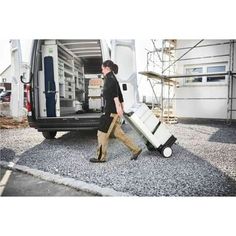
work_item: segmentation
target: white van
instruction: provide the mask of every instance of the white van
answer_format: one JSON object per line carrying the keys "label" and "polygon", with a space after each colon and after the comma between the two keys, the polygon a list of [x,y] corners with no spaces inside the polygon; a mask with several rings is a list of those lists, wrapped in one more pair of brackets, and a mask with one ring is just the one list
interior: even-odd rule
{"label": "white van", "polygon": [[101,65],[104,60],[111,59],[119,65],[119,73],[116,77],[120,83],[126,106],[126,111],[138,98],[136,64],[135,57],[134,40],[112,40],[110,49],[105,41],[97,39],[87,40],[62,40],[34,40],[32,49],[29,82],[27,86],[27,104],[29,125],[35,128],[42,133],[45,138],[50,139],[55,137],[57,131],[67,131],[85,129],[97,129],[99,123],[99,119],[103,111],[103,102],[102,95],[103,81],[101,71]]}

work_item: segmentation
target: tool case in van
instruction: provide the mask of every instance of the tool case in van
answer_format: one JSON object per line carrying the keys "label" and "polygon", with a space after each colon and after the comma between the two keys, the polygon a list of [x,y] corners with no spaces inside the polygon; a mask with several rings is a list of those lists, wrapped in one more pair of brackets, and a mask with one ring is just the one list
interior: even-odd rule
{"label": "tool case in van", "polygon": [[175,143],[176,139],[170,132],[168,128],[162,123],[147,106],[146,104],[142,103],[138,103],[133,106],[129,109],[128,113],[125,113],[125,118],[132,127],[141,135],[145,142],[148,149],[149,150],[157,150],[165,157],[170,157],[172,154],[172,145]]}

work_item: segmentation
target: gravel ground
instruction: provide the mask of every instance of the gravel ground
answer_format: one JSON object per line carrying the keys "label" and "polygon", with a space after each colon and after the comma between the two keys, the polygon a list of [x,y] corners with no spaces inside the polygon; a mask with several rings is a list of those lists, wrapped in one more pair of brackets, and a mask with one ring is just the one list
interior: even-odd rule
{"label": "gravel ground", "polygon": [[55,140],[45,140],[41,134],[32,128],[8,130],[1,130],[1,153],[0,160],[7,161],[12,161],[16,158],[19,159],[17,164],[63,176],[70,177],[83,181],[96,184],[102,187],[110,187],[117,191],[124,192],[139,196],[236,196],[236,127],[230,127],[223,125],[200,125],[178,124],[169,126],[172,133],[176,136],[178,140],[177,144],[173,146],[173,156],[168,159],[163,158],[158,152],[149,152],[137,134],[127,125],[124,126],[125,131],[144,149],[137,161],[130,161],[131,153],[118,141],[111,139],[109,146],[109,162],[101,164],[90,163],[89,159],[95,156],[97,140],[95,131],[62,132],[58,133]]}

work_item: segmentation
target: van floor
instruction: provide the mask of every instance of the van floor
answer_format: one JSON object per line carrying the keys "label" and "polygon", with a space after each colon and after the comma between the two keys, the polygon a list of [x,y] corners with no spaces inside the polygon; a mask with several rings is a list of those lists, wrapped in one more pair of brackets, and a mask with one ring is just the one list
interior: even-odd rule
{"label": "van floor", "polygon": [[100,112],[95,112],[97,113],[93,112],[95,113],[90,113],[76,114],[77,113],[73,114],[69,114],[61,116],[60,118],[72,118],[79,117],[86,118],[84,117],[93,118],[98,118],[103,114]]}
{"label": "van floor", "polygon": [[68,114],[63,114],[62,116],[58,117],[40,117],[37,119],[54,119],[69,118],[76,118],[74,119],[79,118],[100,118],[102,114],[101,112],[98,112],[94,113],[88,113],[78,114],[74,113]]}

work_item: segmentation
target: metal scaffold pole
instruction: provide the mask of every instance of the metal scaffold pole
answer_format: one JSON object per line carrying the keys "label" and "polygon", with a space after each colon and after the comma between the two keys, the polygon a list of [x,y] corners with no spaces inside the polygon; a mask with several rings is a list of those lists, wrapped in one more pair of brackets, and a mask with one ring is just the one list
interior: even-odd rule
{"label": "metal scaffold pole", "polygon": [[229,64],[228,81],[228,90],[227,107],[227,124],[231,124],[233,117],[232,118],[233,112],[233,84],[234,76],[232,72],[234,68],[234,40],[232,40],[230,41],[229,58]]}
{"label": "metal scaffold pole", "polygon": [[[164,78],[165,76],[163,72],[167,62],[169,63],[166,65],[170,65],[172,61],[173,57],[172,53],[173,51],[173,47],[175,50],[175,46],[176,40],[169,40],[165,39],[167,40],[162,40],[160,41],[161,45],[161,50],[158,49],[156,45],[156,40],[151,40],[153,47],[154,51],[148,51],[147,54],[147,71],[156,71],[160,70],[161,74],[161,76],[148,77],[147,81],[148,81],[152,89],[152,91],[154,95],[155,100],[153,100],[152,105],[152,109],[154,109],[154,101],[156,101],[159,105],[157,110],[155,111],[162,121],[165,117],[167,120],[165,121],[169,122],[170,118],[170,112],[174,111],[170,109],[171,104],[170,100],[171,86],[173,86],[175,81],[167,80]],[[160,92],[159,96],[156,95],[155,88],[154,89],[155,84],[159,84],[160,86]],[[160,81],[158,82],[153,84],[150,79],[156,79]],[[165,94],[165,88],[167,88],[167,98],[164,98]],[[168,70],[168,75],[170,75],[172,70],[170,67]],[[171,116],[171,120],[173,116],[173,114],[172,113]],[[169,59],[166,62],[165,59]],[[152,67],[149,65],[153,65]],[[176,117],[175,120],[176,122]]]}
{"label": "metal scaffold pole", "polygon": [[[233,116],[232,118],[233,112],[233,99],[234,95],[233,91],[234,85],[234,78],[232,72],[231,74],[231,105],[230,110],[231,108],[230,115],[230,122],[232,122]],[[232,40],[231,43],[231,54],[232,52],[231,59],[231,72],[233,71],[234,67],[234,40]]]}
{"label": "metal scaffold pole", "polygon": [[[162,78],[161,81],[161,117],[160,117],[162,121],[163,119],[164,108],[163,105],[163,98],[164,82]],[[162,65],[162,69],[161,67],[162,74],[163,76],[164,64],[164,43],[165,45],[164,40],[162,40],[162,61],[161,59]]]}
{"label": "metal scaffold pole", "polygon": [[[173,73],[174,75],[175,71],[175,63],[172,63],[172,59],[175,58],[174,50],[176,47],[176,40],[171,39],[167,40],[163,40],[163,47],[162,51],[163,56],[162,65],[162,71],[163,81],[166,75],[165,76],[165,71],[168,77],[169,76]],[[177,120],[174,113],[173,105],[170,100],[171,86],[175,86],[175,82],[174,84],[172,80],[171,82],[170,80],[166,83],[167,87],[167,98],[164,98],[163,92],[162,94],[163,116],[163,117],[167,123],[174,122],[178,121]],[[165,70],[165,62],[168,62],[167,67]],[[162,92],[164,89],[164,84],[162,84]],[[166,61],[165,59],[166,57]]]}

